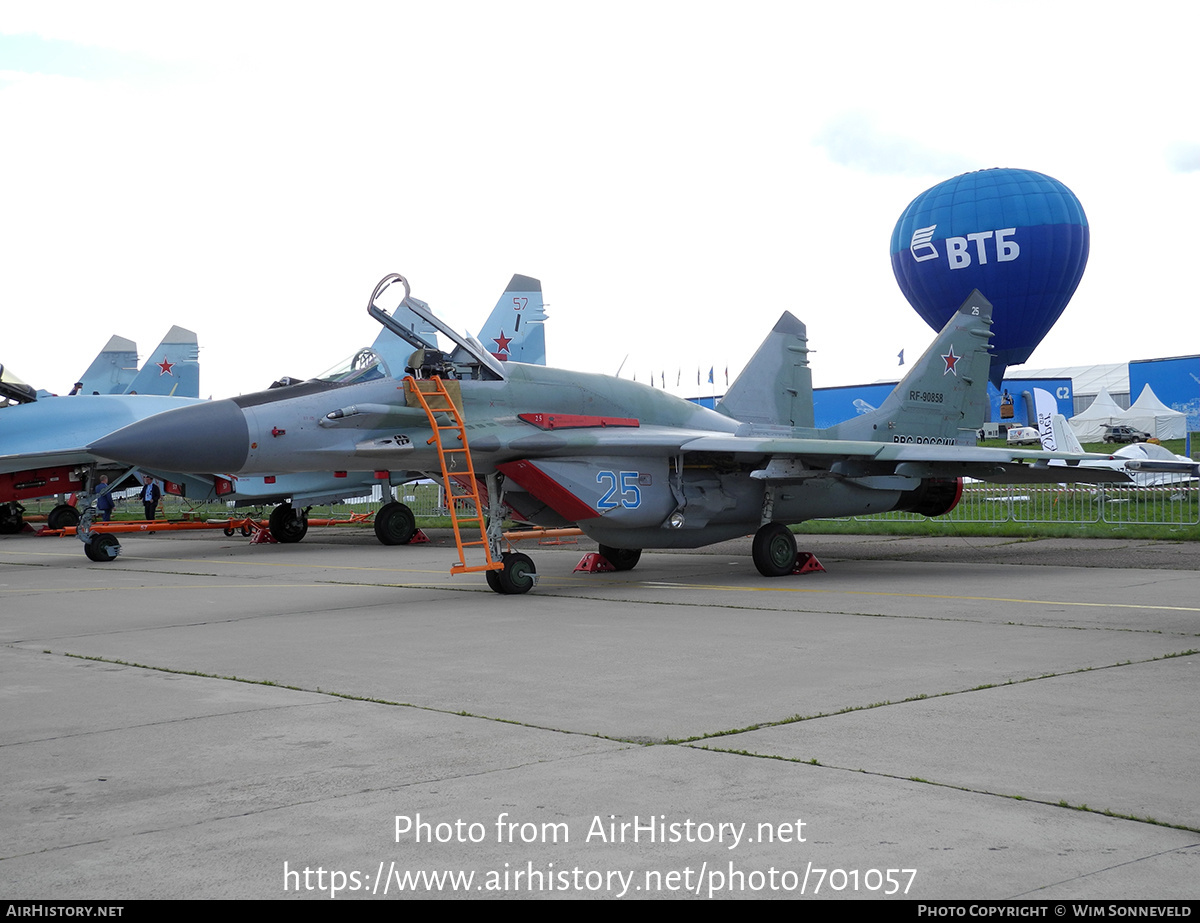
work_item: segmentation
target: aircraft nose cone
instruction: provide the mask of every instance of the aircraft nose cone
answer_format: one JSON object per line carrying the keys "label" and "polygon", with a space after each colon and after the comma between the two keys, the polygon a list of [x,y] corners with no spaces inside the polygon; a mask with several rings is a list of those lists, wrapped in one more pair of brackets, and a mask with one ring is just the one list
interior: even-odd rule
{"label": "aircraft nose cone", "polygon": [[168,472],[231,473],[238,471],[245,464],[248,454],[249,432],[243,411],[232,400],[219,400],[168,411],[134,423],[104,437],[88,447],[92,453],[101,457]]}

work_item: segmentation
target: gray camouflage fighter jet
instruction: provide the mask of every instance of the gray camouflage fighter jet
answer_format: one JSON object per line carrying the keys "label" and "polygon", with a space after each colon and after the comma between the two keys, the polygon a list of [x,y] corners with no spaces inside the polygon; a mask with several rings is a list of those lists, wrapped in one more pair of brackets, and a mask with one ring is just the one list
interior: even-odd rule
{"label": "gray camouflage fighter jet", "polygon": [[[493,589],[508,594],[527,592],[537,581],[535,566],[524,553],[501,553],[500,523],[507,516],[548,527],[574,523],[601,545],[601,552],[619,571],[635,567],[642,548],[694,548],[753,532],[753,562],[766,577],[793,573],[798,550],[788,525],[811,519],[904,510],[939,516],[956,506],[964,477],[1003,483],[1062,481],[1064,469],[1047,465],[1051,458],[1075,464],[1092,456],[1039,450],[978,448],[973,444],[986,404],[991,304],[974,291],[879,409],[830,428],[815,430],[805,325],[785,312],[715,411],[628,380],[497,360],[475,339],[458,335],[413,297],[404,277],[390,273],[375,287],[367,311],[414,346],[406,379],[255,394],[188,407],[128,426],[90,446],[97,455],[157,469],[266,474],[326,470],[422,470],[454,490],[473,491],[479,515],[485,566],[456,565],[452,571],[484,570]],[[393,282],[404,285],[403,305],[453,343],[449,351],[395,322],[376,303]],[[1080,480],[1125,482],[1124,473],[1076,468]],[[429,391],[446,394],[436,406]]]}
{"label": "gray camouflage fighter jet", "polygon": [[[307,533],[307,512],[313,505],[369,494],[378,486],[390,499],[375,512],[374,529],[381,544],[406,545],[416,532],[415,517],[406,505],[390,497],[392,487],[420,477],[422,473],[393,468],[384,479],[375,470],[316,470],[299,473],[271,472],[262,477],[247,476],[231,477],[189,469],[145,470],[165,481],[167,492],[181,492],[192,499],[225,499],[240,507],[277,504],[270,514],[270,531],[277,541],[287,543],[299,542]],[[514,274],[478,334],[495,360],[545,364],[545,313],[541,281],[529,276]],[[356,383],[402,374],[412,347],[385,326],[371,344],[313,381],[293,383],[293,387],[317,388]],[[436,336],[436,329],[416,318],[396,312],[389,327],[402,327],[410,339],[415,336],[423,343]],[[294,392],[271,390],[276,396]]]}

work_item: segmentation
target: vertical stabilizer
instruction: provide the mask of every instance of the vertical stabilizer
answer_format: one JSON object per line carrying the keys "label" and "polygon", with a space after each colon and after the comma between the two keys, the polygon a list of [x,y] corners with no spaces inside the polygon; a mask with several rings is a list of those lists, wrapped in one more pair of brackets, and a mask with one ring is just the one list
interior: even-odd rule
{"label": "vertical stabilizer", "polygon": [[[540,281],[518,274],[513,277],[488,318],[478,338],[485,350],[500,361],[510,360],[545,365],[545,338],[543,324],[546,319]],[[393,377],[401,376],[414,347],[384,325],[372,346],[373,351],[384,359]],[[401,304],[391,315],[394,320],[434,347],[438,344],[438,332],[434,326]],[[430,311],[429,306],[423,302],[417,302]]]}
{"label": "vertical stabilizer", "polygon": [[82,376],[76,380],[83,383],[80,393],[87,395],[97,392],[101,394],[123,394],[137,375],[138,361],[136,344],[131,340],[117,335],[113,335]]}
{"label": "vertical stabilizer", "polygon": [[1042,435],[1042,448],[1048,451],[1070,451],[1083,453],[1085,447],[1079,444],[1079,438],[1072,429],[1066,417],[1060,413],[1050,414],[1048,425],[1042,426],[1042,416],[1039,412],[1038,417],[1039,430]]}
{"label": "vertical stabilizer", "polygon": [[985,414],[990,356],[987,345],[991,336],[992,304],[975,289],[905,377],[877,410],[836,425],[822,432],[827,438],[890,442],[974,445]]}
{"label": "vertical stabilizer", "polygon": [[777,426],[811,428],[814,424],[811,372],[807,359],[808,351],[805,325],[789,312],[785,312],[716,407],[719,412],[745,423]]}
{"label": "vertical stabilizer", "polygon": [[129,386],[126,393],[132,393],[199,398],[199,386],[198,338],[194,332],[178,326],[173,326],[158,346],[147,358],[143,366]]}
{"label": "vertical stabilizer", "polygon": [[498,360],[544,365],[546,361],[544,325],[546,318],[540,280],[515,273],[481,330],[477,339]]}

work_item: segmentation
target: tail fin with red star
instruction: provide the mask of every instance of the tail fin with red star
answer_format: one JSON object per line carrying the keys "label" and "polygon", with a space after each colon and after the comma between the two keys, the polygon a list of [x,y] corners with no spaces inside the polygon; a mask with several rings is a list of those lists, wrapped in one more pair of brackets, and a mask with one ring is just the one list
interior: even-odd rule
{"label": "tail fin with red star", "polygon": [[990,361],[988,345],[991,336],[992,304],[975,289],[945,326],[931,345],[877,410],[856,417],[822,431],[825,438],[867,441],[945,445],[974,445],[983,422],[987,403],[987,384]]}
{"label": "tail fin with red star", "polygon": [[153,352],[148,355],[141,369],[128,387],[126,393],[147,394],[199,398],[199,384],[198,341],[195,332],[174,325]]}
{"label": "tail fin with red star", "polygon": [[498,360],[544,365],[546,361],[544,325],[546,318],[540,280],[517,274],[511,280],[477,337],[484,347]]}

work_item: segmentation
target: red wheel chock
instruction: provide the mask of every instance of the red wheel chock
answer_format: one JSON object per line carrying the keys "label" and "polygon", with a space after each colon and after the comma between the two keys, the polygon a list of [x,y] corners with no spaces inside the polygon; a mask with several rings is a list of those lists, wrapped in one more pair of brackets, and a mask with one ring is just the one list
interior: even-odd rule
{"label": "red wheel chock", "polygon": [[615,572],[616,568],[602,555],[598,553],[589,553],[584,555],[579,563],[574,570],[574,572],[596,573]]}
{"label": "red wheel chock", "polygon": [[278,542],[271,533],[269,527],[266,523],[250,520],[254,533],[248,544],[269,544]]}
{"label": "red wheel chock", "polygon": [[421,529],[417,529],[407,544],[412,545],[430,543],[430,538]]}
{"label": "red wheel chock", "polygon": [[797,575],[815,572],[825,572],[825,568],[821,564],[814,554],[802,551],[797,554],[796,562],[792,573]]}

